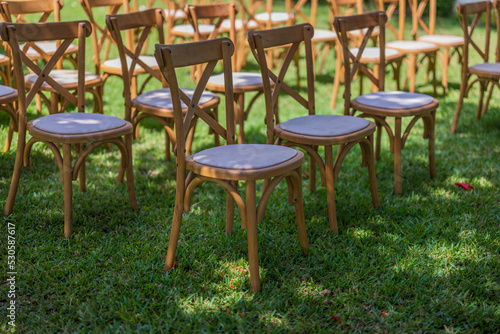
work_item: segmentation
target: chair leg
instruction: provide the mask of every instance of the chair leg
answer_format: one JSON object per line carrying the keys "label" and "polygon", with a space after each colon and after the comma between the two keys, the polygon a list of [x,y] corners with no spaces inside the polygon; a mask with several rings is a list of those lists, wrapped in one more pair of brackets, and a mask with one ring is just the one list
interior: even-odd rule
{"label": "chair leg", "polygon": [[376,175],[375,166],[375,156],[373,146],[374,138],[373,134],[368,136],[368,140],[367,151],[367,156],[369,179],[370,189],[372,198],[372,202],[374,207],[380,207],[380,202],[378,194]]}
{"label": "chair leg", "polygon": [[16,157],[14,167],[13,174],[7,199],[5,204],[4,211],[4,215],[8,215],[12,213],[13,207],[17,192],[19,184],[20,177],[23,165],[25,146],[26,134],[24,130],[18,134],[18,145],[16,153]]}
{"label": "chair leg", "polygon": [[[235,205],[234,200],[232,196],[229,192],[226,191],[226,234],[233,234],[234,232],[234,217]],[[232,185],[235,186],[237,185],[237,182],[231,182]]]}
{"label": "chair leg", "polygon": [[338,233],[338,229],[336,213],[335,194],[334,187],[333,156],[332,147],[332,145],[325,146],[325,173],[327,196],[327,202],[329,222],[329,226],[331,231],[336,234]]}
{"label": "chair leg", "polygon": [[[79,180],[79,191],[84,192],[86,192],[86,173],[85,160],[84,160],[79,170],[78,178]],[[84,144],[80,144],[79,146],[78,144],[78,154],[79,154],[85,149],[85,145]]]}
{"label": "chair leg", "polygon": [[[164,271],[170,270],[174,265],[175,254],[178,242],[182,220],[183,206],[183,198],[184,192],[180,193],[177,191],[176,195],[173,221],[171,230],[166,258],[163,268]],[[185,187],[182,183],[181,187]],[[179,188],[179,185],[176,186]]]}
{"label": "chair leg", "polygon": [[7,153],[10,149],[13,137],[13,136],[15,125],[14,121],[11,118],[9,125],[8,133],[7,136],[4,148],[4,153]]}
{"label": "chair leg", "polygon": [[238,144],[243,144],[244,142],[244,135],[245,137],[244,128],[245,115],[244,108],[244,93],[239,93],[241,94],[235,94],[234,99],[234,103],[235,119],[236,123],[238,126]]}
{"label": "chair leg", "polygon": [[431,116],[429,118],[429,136],[428,140],[429,162],[429,167],[430,177],[431,179],[436,177],[435,156],[435,116],[436,112],[435,110],[431,112]]}
{"label": "chair leg", "polygon": [[416,73],[416,69],[417,55],[415,54],[410,54],[409,56],[408,73],[407,75],[410,82],[409,91],[410,92],[414,93],[415,92],[416,84],[416,77],[415,79]]}
{"label": "chair leg", "polygon": [[402,177],[401,156],[402,141],[401,138],[401,130],[402,126],[401,122],[401,118],[397,117],[395,119],[394,144],[394,166],[395,188],[395,194],[398,195],[402,194]]}
{"label": "chair leg", "polygon": [[257,229],[256,223],[257,219],[256,214],[256,196],[255,181],[246,181],[246,206],[247,226],[246,230],[247,232],[249,263],[251,287],[253,291],[261,291],[261,288],[259,272],[258,246]]}
{"label": "chair leg", "polygon": [[296,217],[296,222],[298,230],[299,238],[300,245],[302,249],[304,255],[308,255],[309,251],[309,245],[308,241],[306,228],[305,223],[303,203],[302,186],[301,182],[302,178],[302,168],[301,166],[295,170],[298,176],[297,178],[292,178],[294,189],[295,196],[294,201]]}
{"label": "chair leg", "polygon": [[170,139],[169,135],[167,131],[165,131],[165,158],[168,162],[169,161],[171,160],[170,145]]}
{"label": "chair leg", "polygon": [[480,81],[480,94],[479,101],[476,113],[476,119],[480,119],[482,108],[483,108],[484,94],[487,89],[487,82],[483,81]]}
{"label": "chair leg", "polygon": [[376,160],[380,160],[381,145],[381,141],[382,133],[383,129],[381,123],[380,123],[376,121],[376,137],[375,154],[375,158]]}
{"label": "chair leg", "polygon": [[468,78],[466,75],[462,75],[459,97],[457,105],[456,110],[452,124],[451,131],[453,133],[455,133],[457,127],[460,114],[463,103],[464,98],[465,96],[468,83]]}
{"label": "chair leg", "polygon": [[441,58],[442,70],[442,78],[441,82],[444,90],[444,94],[446,94],[448,90],[448,68],[450,59],[449,58],[450,48],[446,46],[444,48],[444,53],[440,53]]}
{"label": "chair leg", "polygon": [[491,83],[491,86],[486,99],[485,103],[479,116],[479,118],[484,115],[485,115],[488,108],[489,104],[495,84]]}
{"label": "chair leg", "polygon": [[71,149],[71,144],[63,144],[63,176],[64,198],[64,233],[66,238],[69,238],[72,232],[72,174]]}
{"label": "chair leg", "polygon": [[133,134],[125,135],[125,145],[127,150],[128,156],[128,163],[126,169],[127,188],[128,190],[129,200],[132,210],[138,210],[138,205],[136,197],[135,186],[134,176],[133,171],[133,160],[132,153],[133,155],[132,146]]}
{"label": "chair leg", "polygon": [[[314,158],[311,156],[309,156],[309,186],[310,192],[315,192],[316,190],[316,164]],[[318,148],[316,147],[315,147],[316,149]]]}

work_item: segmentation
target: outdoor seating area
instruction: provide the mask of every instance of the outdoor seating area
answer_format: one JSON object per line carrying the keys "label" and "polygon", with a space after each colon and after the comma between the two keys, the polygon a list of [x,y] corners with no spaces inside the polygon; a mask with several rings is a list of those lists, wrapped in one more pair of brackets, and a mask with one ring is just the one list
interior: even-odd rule
{"label": "outdoor seating area", "polygon": [[0,158],[0,198],[4,198],[5,264],[8,279],[2,330],[45,332],[392,332],[495,332],[500,326],[500,0],[442,1],[432,0],[238,0],[234,1],[126,0],[5,0],[0,1],[0,139],[6,142]]}

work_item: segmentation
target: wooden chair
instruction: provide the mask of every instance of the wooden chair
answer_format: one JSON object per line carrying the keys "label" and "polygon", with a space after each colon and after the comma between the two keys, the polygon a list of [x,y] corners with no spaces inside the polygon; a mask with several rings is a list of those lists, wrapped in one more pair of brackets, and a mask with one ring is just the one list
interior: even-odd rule
{"label": "wooden chair", "polygon": [[[165,88],[166,84],[160,72],[149,67],[147,63],[141,61],[141,53],[150,33],[154,29],[158,31],[158,40],[160,44],[164,43],[163,27],[164,21],[163,11],[159,9],[150,9],[142,11],[123,14],[107,15],[106,20],[107,28],[118,47],[120,66],[120,72],[123,73],[124,89],[125,94],[131,94],[131,99],[126,102],[126,109],[133,110],[132,121],[137,138],[140,121],[146,118],[153,118],[162,124],[166,133],[166,160],[170,159],[170,143],[174,146],[176,142],[176,137],[172,128],[173,114],[172,94],[169,88],[151,90],[134,97],[130,90],[132,79],[136,73],[146,73],[162,82]],[[211,92],[204,92],[202,98],[202,107],[217,120],[219,98]],[[122,37],[122,33],[133,30],[141,29],[142,31],[135,49],[127,48]],[[194,134],[194,127],[186,147],[189,152]],[[184,90],[189,95],[193,94],[193,90]],[[217,134],[215,138],[216,146],[218,142]],[[157,60],[153,58],[155,65]]]}
{"label": "wooden chair", "polygon": [[[47,22],[48,18],[53,14],[54,22],[60,21],[60,12],[63,6],[62,0],[49,0],[45,1],[33,0],[8,0],[0,2],[0,17],[3,22],[10,22],[27,23],[26,16],[31,14],[40,15],[38,22]],[[45,42],[32,43],[31,45],[23,45],[23,48],[31,59],[35,61],[39,60],[43,60],[47,61],[53,54],[59,45],[57,41],[47,41]],[[64,58],[70,61],[73,67],[77,68],[77,61],[76,57],[78,50],[77,45],[70,45],[65,53]],[[59,63],[56,68],[61,69],[63,64]]]}
{"label": "wooden chair", "polygon": [[[50,15],[54,12],[54,21],[59,23],[62,4],[59,0],[40,1],[36,0],[27,0],[17,1],[9,0],[0,3],[0,16],[3,22],[11,22],[14,20],[19,23],[25,22],[25,16],[29,14],[42,14],[38,23],[42,23],[46,22]],[[76,56],[79,51],[77,46],[73,45],[69,45],[65,52],[64,56],[56,65],[57,69],[52,70],[51,77],[65,88],[73,91],[77,89],[78,81],[78,72],[74,70],[62,69],[62,59],[69,59],[73,66],[77,67]],[[68,104],[69,100],[58,94],[48,83],[44,83],[37,91],[37,110],[41,113],[41,100],[48,106],[50,114],[61,112],[65,110]],[[60,45],[60,41],[38,41],[35,43],[26,43],[20,47],[32,61],[42,60],[46,63],[50,60]],[[99,76],[86,71],[84,80],[85,84],[85,91],[92,94],[94,112],[102,112],[103,108],[102,95],[102,80]],[[29,90],[33,86],[36,80],[36,74],[30,74],[24,77],[26,81],[26,86]],[[49,98],[43,92],[49,93]],[[8,53],[12,52],[8,46]]]}
{"label": "wooden chair", "polygon": [[[335,200],[334,186],[343,160],[352,147],[359,143],[362,153],[362,165],[368,168],[369,180],[373,205],[377,207],[380,205],[376,183],[373,149],[372,143],[375,130],[375,124],[365,119],[349,116],[329,115],[316,115],[317,109],[315,104],[314,77],[311,40],[314,34],[313,27],[309,24],[302,24],[293,26],[268,30],[249,32],[249,41],[251,49],[259,64],[261,70],[264,86],[264,93],[266,100],[266,119],[268,125],[275,125],[274,111],[277,106],[279,93],[282,91],[298,102],[308,112],[307,116],[295,118],[268,128],[268,137],[277,137],[277,142],[286,146],[296,146],[305,150],[310,157],[309,172],[309,187],[311,191],[315,191],[316,185],[316,165],[319,166],[322,183],[327,189],[327,204],[330,228],[333,232],[338,233]],[[303,97],[300,93],[285,83],[286,71],[294,55],[301,44],[305,44],[307,77],[307,98]],[[291,45],[278,75],[274,74],[267,62],[265,55],[266,49],[280,45]],[[323,146],[325,151],[325,160],[321,158],[318,152],[318,146]],[[334,159],[332,151],[334,144],[339,146],[336,159]],[[274,81],[274,88],[271,87],[270,80]]]}
{"label": "wooden chair", "polygon": [[2,80],[2,84],[7,86],[11,86],[12,85],[11,78],[11,62],[9,57],[3,54],[0,54],[0,79]]}
{"label": "wooden chair", "polygon": [[406,11],[406,0],[376,0],[377,10],[386,11],[389,20],[398,9],[399,14],[399,24],[397,28],[392,25],[388,25],[389,29],[394,35],[397,40],[386,43],[386,47],[396,50],[406,55],[405,60],[407,64],[407,72],[405,82],[405,89],[409,89],[410,92],[415,92],[416,88],[416,75],[419,68],[423,66],[424,62],[427,62],[426,80],[431,73],[432,75],[433,96],[437,96],[436,62],[437,54],[439,46],[433,43],[428,42],[404,39],[404,26]]}
{"label": "wooden chair", "polygon": [[[232,58],[232,69],[233,67],[232,77],[235,106],[234,105],[236,123],[239,127],[238,138],[238,144],[244,143],[244,122],[247,118],[251,108],[257,99],[263,92],[262,78],[259,73],[240,72],[237,63],[238,57],[237,52],[238,50],[237,43],[233,42],[235,46],[235,52]],[[231,40],[237,40],[235,19],[237,11],[234,3],[222,3],[211,5],[202,5],[196,6],[192,5],[188,7],[188,18],[194,24],[195,32],[195,42],[204,39],[199,32],[199,28],[198,21],[209,18],[216,19],[216,31],[223,22],[228,19],[230,23],[229,35]],[[225,94],[224,73],[211,76],[208,81],[206,88],[211,91],[221,94]],[[255,92],[255,94],[245,109],[245,94]],[[216,35],[215,31],[207,37],[209,39],[214,39]],[[201,67],[200,65],[197,72],[201,74]]]}
{"label": "wooden chair", "polygon": [[[497,38],[497,45],[495,51],[495,63],[489,63],[491,25],[491,19],[493,12],[497,25],[497,29],[499,29],[500,15],[500,4],[498,1],[492,2],[487,0],[470,3],[457,4],[457,10],[459,21],[463,31],[465,40],[462,67],[460,93],[456,110],[451,129],[452,134],[456,132],[458,122],[464,99],[468,94],[471,88],[475,83],[479,83],[480,93],[476,115],[476,119],[480,119],[487,111],[494,87],[500,87],[500,37]],[[483,19],[485,24],[484,46],[481,37],[474,40],[473,35],[478,25]],[[470,63],[470,49],[475,50],[483,62],[472,65]],[[483,97],[487,91],[488,93],[485,102]],[[469,21],[472,14],[475,17]],[[474,75],[475,79],[469,82]],[[500,36],[499,31],[496,35]],[[477,42],[481,39],[481,43]]]}
{"label": "wooden chair", "polygon": [[[206,182],[213,182],[222,186],[226,191],[226,233],[233,234],[234,202],[238,205],[242,219],[242,226],[247,232],[251,289],[260,292],[259,264],[257,240],[257,225],[264,216],[267,201],[276,185],[285,178],[289,187],[289,202],[295,206],[300,245],[305,255],[309,251],[304,218],[301,181],[301,168],[304,158],[303,154],[293,149],[272,144],[272,136],[267,138],[267,144],[235,144],[235,135],[231,62],[234,46],[228,38],[200,42],[171,45],[156,45],[156,55],[161,68],[171,88],[173,100],[177,143],[176,154],[177,169],[176,186],[176,196],[173,221],[164,269],[169,271],[174,265],[174,258],[180,231],[183,212],[188,210],[192,193],[199,184]],[[226,95],[226,127],[218,123],[199,106],[199,99],[214,68],[219,60],[223,60]],[[227,141],[227,145],[207,149],[186,158],[184,142],[191,124],[194,118],[201,118]],[[207,63],[204,71],[191,98],[178,88],[176,68],[196,65],[200,63]],[[258,205],[256,201],[256,181],[263,179],[271,180],[264,189]],[[238,181],[245,181],[245,199],[238,193],[237,186]],[[184,118],[182,104],[189,106]],[[268,128],[272,124],[268,118]],[[186,171],[190,172],[186,178]]]}
{"label": "wooden chair", "polygon": [[14,132],[17,131],[18,125],[18,120],[15,103],[17,102],[18,96],[18,92],[13,88],[9,86],[5,85],[0,85],[0,110],[6,113],[10,118],[9,128],[4,148],[4,152],[8,152],[10,148],[12,141]]}
{"label": "wooden chair", "polygon": [[[126,172],[129,199],[132,208],[137,210],[133,173],[131,144],[132,140],[132,125],[130,121],[130,113],[125,113],[125,120],[103,114],[85,113],[85,57],[79,57],[77,72],[78,76],[76,95],[55,80],[51,71],[74,40],[78,42],[79,53],[85,54],[85,38],[91,34],[91,24],[87,21],[74,21],[72,22],[38,23],[0,23],[0,32],[2,40],[8,43],[12,53],[17,89],[19,93],[17,119],[18,117],[18,143],[12,180],[4,211],[5,216],[12,212],[23,164],[31,169],[30,154],[32,146],[39,141],[45,143],[53,152],[60,171],[64,188],[64,232],[67,239],[72,232],[72,181],[79,178],[79,188],[83,193],[86,189],[85,180],[85,159],[94,148],[105,143],[116,144],[122,155],[119,178]],[[78,113],[59,113],[46,116],[27,122],[26,111],[36,93],[44,84],[49,85],[56,92],[68,100],[77,107]],[[61,44],[43,68],[39,67],[31,61],[19,44],[23,43],[39,42],[50,40],[61,40]],[[26,92],[23,68],[23,64],[31,70],[36,78],[26,95],[21,92]],[[78,157],[72,166],[72,146]],[[26,144],[26,132],[32,136]],[[62,146],[62,155],[59,147]]]}
{"label": "wooden chair", "polygon": [[[435,35],[436,17],[436,0],[409,0],[413,18],[412,21],[412,35],[415,40],[432,43],[439,46],[438,54],[442,70],[442,77],[441,81],[445,94],[448,89],[448,69],[450,62],[454,55],[457,55],[459,63],[461,63],[462,59],[464,43],[464,38],[461,36],[447,35]],[[423,29],[426,35],[418,36],[418,35],[419,26]],[[424,20],[424,16],[428,7],[428,20]]]}
{"label": "wooden chair", "polygon": [[[354,115],[356,111],[362,112],[360,117],[366,117],[373,118],[377,125],[377,141],[376,156],[378,160],[380,155],[381,127],[385,128],[390,140],[390,150],[394,155],[395,194],[400,195],[402,191],[402,180],[401,153],[412,128],[419,119],[423,119],[424,127],[424,138],[428,140],[429,166],[431,179],[436,176],[435,166],[434,144],[435,132],[435,113],[439,103],[435,98],[424,94],[394,91],[384,92],[385,78],[385,24],[387,17],[384,12],[374,12],[361,15],[335,18],[334,25],[339,36],[345,61],[344,65],[346,69],[345,76],[345,106],[344,115]],[[380,57],[380,63],[377,69],[378,75],[360,61],[371,33],[377,26],[380,31],[379,39],[381,52]],[[351,101],[351,81],[359,70],[378,87],[378,92],[361,95]],[[368,27],[368,31],[356,55],[353,54],[349,48],[349,31]],[[402,119],[409,116],[411,120],[404,132],[402,132]],[[396,119],[393,131],[387,121],[388,117]]]}
{"label": "wooden chair", "polygon": [[[187,14],[185,10],[186,0],[162,0],[165,9],[164,9],[166,20],[166,40],[169,44],[173,40],[174,36],[170,36],[170,32],[175,25],[182,24],[190,24],[187,20]],[[159,8],[156,5],[157,1],[155,0],[147,0],[147,8]]]}
{"label": "wooden chair", "polygon": [[[356,14],[363,14],[363,1],[359,0],[327,0],[330,10],[330,17],[333,30],[333,21],[335,17],[342,16],[350,16]],[[396,83],[396,89],[400,90],[400,72],[404,54],[394,49],[385,49],[386,64],[391,67],[394,80]],[[371,37],[374,47],[366,47],[363,57],[360,58],[360,62],[366,65],[372,65],[376,67],[380,64],[380,49],[377,45],[379,32],[378,29],[374,29]],[[335,106],[341,81],[343,80],[344,72],[342,53],[339,43],[336,55],[336,67],[334,79],[332,96],[330,102],[330,107],[332,110]],[[357,53],[367,31],[367,29],[349,31],[349,39],[353,54]],[[360,81],[360,95],[363,95],[363,73],[359,73]],[[372,84],[372,92],[377,91],[377,87]]]}

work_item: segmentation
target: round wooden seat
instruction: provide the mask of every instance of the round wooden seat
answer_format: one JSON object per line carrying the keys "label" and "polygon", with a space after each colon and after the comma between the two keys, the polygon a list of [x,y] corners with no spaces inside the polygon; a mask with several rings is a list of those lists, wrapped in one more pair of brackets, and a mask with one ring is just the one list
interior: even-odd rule
{"label": "round wooden seat", "polygon": [[[189,24],[180,24],[182,25],[177,25],[172,28],[170,32],[176,35],[183,36],[192,36],[195,32],[193,27]],[[199,31],[201,35],[208,35],[215,29],[215,25],[207,24],[200,24],[199,26],[198,24]]]}
{"label": "round wooden seat", "polygon": [[[233,84],[233,91],[236,93],[242,93],[252,91],[260,90],[263,88],[262,77],[260,73],[240,72],[232,72]],[[207,84],[207,89],[212,90],[218,92],[224,92],[224,74],[218,74],[210,77]]]}
{"label": "round wooden seat", "polygon": [[2,54],[0,54],[0,66],[4,66],[8,64],[9,64],[10,60],[10,58]]}
{"label": "round wooden seat", "polygon": [[0,97],[2,100],[6,98],[8,98],[12,96],[17,97],[17,91],[14,89],[8,86],[0,85]]}
{"label": "round wooden seat", "polygon": [[[140,95],[133,99],[132,103],[136,106],[140,105],[140,109],[149,113],[158,114],[167,112],[172,115],[173,106],[170,88],[164,88],[147,92]],[[214,105],[219,102],[219,98],[214,94],[208,91],[204,91],[200,99],[199,105],[203,107],[208,107],[210,103]],[[194,93],[194,89],[182,89],[191,99]],[[183,110],[187,109],[187,107],[181,100],[181,105]]]}
{"label": "round wooden seat", "polygon": [[[107,115],[92,113],[59,113],[38,118],[27,123],[27,127],[30,133],[46,140],[55,139],[61,143],[66,143],[89,142],[89,136],[96,136],[100,140],[111,138],[132,133],[132,127],[131,123],[119,118]],[[98,140],[94,137],[93,140]]]}
{"label": "round wooden seat", "polygon": [[324,29],[314,29],[314,34],[312,39],[312,43],[313,42],[317,43],[318,42],[334,40],[338,39],[336,32],[330,30]]}
{"label": "round wooden seat", "polygon": [[[365,63],[369,64],[378,63],[380,62],[380,47],[366,47],[363,51],[362,56],[360,60],[361,63]],[[405,56],[402,53],[395,49],[385,48],[385,58],[386,62]],[[351,53],[356,57],[359,51],[359,48],[350,49]]]}
{"label": "round wooden seat", "polygon": [[182,20],[187,18],[187,17],[186,13],[183,10],[179,9],[165,9],[164,11],[166,16],[171,18],[174,20]]}
{"label": "round wooden seat", "polygon": [[362,95],[351,101],[354,109],[376,115],[388,116],[388,112],[393,112],[399,116],[414,116],[428,111],[429,110],[437,108],[438,102],[436,99],[431,96],[424,94],[399,91],[381,92],[371,93]]}
{"label": "round wooden seat", "polygon": [[[34,44],[49,56],[54,54],[57,49],[57,45],[55,41],[43,41],[39,42],[35,42]],[[29,58],[34,59],[38,59],[42,57],[38,51],[31,47],[27,50],[26,54]],[[78,52],[78,47],[75,45],[71,44],[65,52],[66,53]],[[21,51],[24,47],[24,44],[20,45],[20,47]]]}
{"label": "round wooden seat", "polygon": [[298,117],[279,124],[282,130],[291,132],[302,135],[327,137],[332,136],[340,136],[364,129],[370,124],[370,121],[362,118],[350,116],[328,115],[307,115],[309,116]]}
{"label": "round wooden seat", "polygon": [[[107,60],[102,63],[101,68],[104,72],[112,73],[113,74],[121,75],[122,71],[121,63],[119,58],[116,58]],[[138,58],[143,62],[149,67],[153,69],[158,69],[158,65],[154,56],[149,56],[143,55]],[[134,69],[133,75],[136,76],[136,75],[146,73],[146,70],[137,64]],[[127,63],[127,67],[130,67],[132,60],[128,55],[126,58]]]}
{"label": "round wooden seat", "polygon": [[[52,70],[49,76],[58,83],[62,86],[68,89],[76,88],[78,83],[78,70]],[[85,85],[94,85],[102,82],[102,78],[94,73],[85,72]],[[36,74],[29,74],[25,76],[26,85],[30,86],[34,84],[38,77]],[[43,90],[51,91],[55,91],[46,81],[42,85]]]}
{"label": "round wooden seat", "polygon": [[401,52],[408,53],[417,53],[437,51],[439,49],[438,45],[432,43],[417,41],[394,41],[386,43],[386,47],[389,48],[395,49]]}
{"label": "round wooden seat", "polygon": [[495,78],[499,78],[500,76],[500,63],[483,63],[481,64],[474,65],[470,67],[469,68],[469,72],[476,75],[480,77]]}
{"label": "round wooden seat", "polygon": [[450,47],[459,46],[464,44],[464,39],[462,36],[444,35],[425,35],[418,38],[418,41],[426,42],[435,44],[441,46],[446,46]]}
{"label": "round wooden seat", "polygon": [[279,145],[257,144],[236,144],[232,145],[219,146],[204,150],[186,158],[186,167],[199,175],[211,177],[222,177],[228,180],[257,180],[282,174],[287,171],[300,167],[304,159],[303,153],[291,148]]}

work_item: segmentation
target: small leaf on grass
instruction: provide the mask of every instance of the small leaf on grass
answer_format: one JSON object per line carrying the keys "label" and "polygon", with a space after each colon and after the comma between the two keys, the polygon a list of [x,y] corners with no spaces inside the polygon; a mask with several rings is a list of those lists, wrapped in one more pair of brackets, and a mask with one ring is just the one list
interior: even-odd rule
{"label": "small leaf on grass", "polygon": [[234,289],[234,286],[232,285],[229,286],[231,287],[229,288]]}
{"label": "small leaf on grass", "polygon": [[466,183],[455,183],[455,185],[462,188],[466,190],[470,190],[474,188],[473,187]]}
{"label": "small leaf on grass", "polygon": [[330,315],[330,317],[333,318],[331,319],[341,323],[343,320],[340,318],[333,315]]}
{"label": "small leaf on grass", "polygon": [[331,295],[332,293],[332,291],[327,289],[325,289],[321,291],[321,295]]}
{"label": "small leaf on grass", "polygon": [[381,314],[383,317],[387,317],[388,313],[386,312],[382,312]]}

